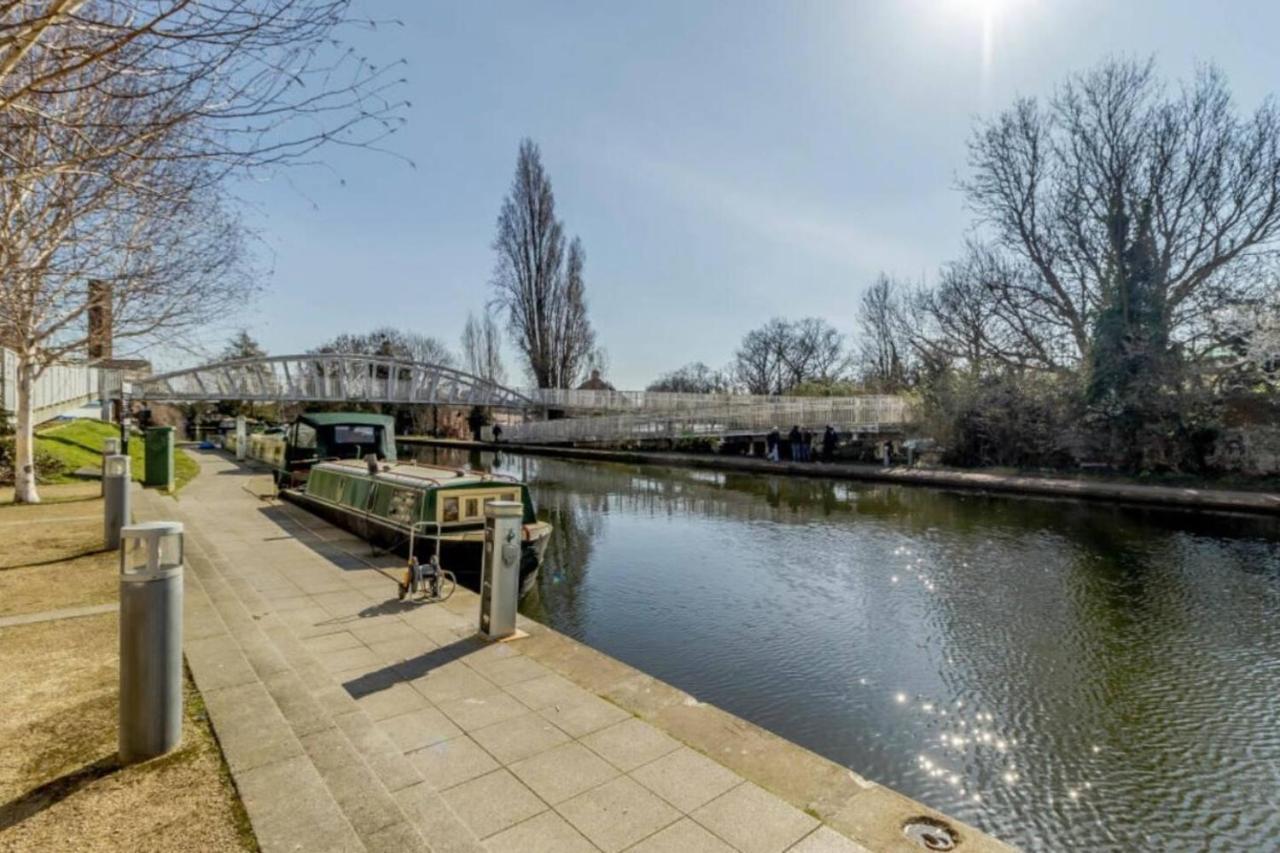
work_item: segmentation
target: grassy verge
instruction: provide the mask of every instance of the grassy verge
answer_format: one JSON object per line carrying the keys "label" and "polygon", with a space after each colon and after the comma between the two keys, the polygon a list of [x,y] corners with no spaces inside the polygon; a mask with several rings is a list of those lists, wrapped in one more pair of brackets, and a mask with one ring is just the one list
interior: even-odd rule
{"label": "grassy verge", "polygon": [[[209,723],[199,694],[187,674],[184,687],[183,742],[175,752],[150,762],[122,768],[116,757],[118,705],[118,615],[110,614],[0,628],[0,672],[6,673],[4,691],[0,691],[0,845],[0,850],[209,851],[257,851],[257,844]],[[0,569],[0,614],[27,613],[78,605],[116,602],[115,555],[100,553],[65,560],[62,555],[100,548],[100,501],[0,508],[0,524],[18,523],[8,530],[21,530],[22,553],[6,554],[6,564],[19,566]],[[88,519],[95,507],[99,521]]]}
{"label": "grassy verge", "polygon": [[[54,482],[70,482],[76,479],[71,473],[82,467],[98,468],[101,464],[101,449],[106,438],[119,437],[118,428],[112,424],[84,419],[56,424],[39,431],[36,438],[37,448],[58,458],[64,465],[66,473]],[[175,491],[179,490],[199,473],[199,466],[184,453],[178,450],[175,454]],[[133,478],[140,483],[144,473],[145,440],[139,435],[130,439],[129,446]]]}

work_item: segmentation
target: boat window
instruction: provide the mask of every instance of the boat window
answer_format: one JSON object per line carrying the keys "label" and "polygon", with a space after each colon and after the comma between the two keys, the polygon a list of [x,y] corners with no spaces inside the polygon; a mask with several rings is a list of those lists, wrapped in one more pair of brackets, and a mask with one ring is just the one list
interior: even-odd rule
{"label": "boat window", "polygon": [[479,514],[479,502],[477,498],[470,498],[466,500],[465,511],[466,517],[471,518],[477,517]]}
{"label": "boat window", "polygon": [[418,493],[410,489],[396,489],[392,492],[389,502],[388,515],[394,520],[407,524],[413,520],[415,506]]}
{"label": "boat window", "polygon": [[458,521],[459,515],[459,501],[457,497],[444,498],[442,513],[442,522],[446,523]]}
{"label": "boat window", "polygon": [[511,493],[503,494],[501,499],[504,501],[512,502],[516,501],[516,496]]}
{"label": "boat window", "polygon": [[375,427],[370,426],[336,425],[334,429],[334,444],[373,444],[375,440]]}
{"label": "boat window", "polygon": [[303,449],[316,449],[316,432],[314,428],[307,424],[298,422],[295,426],[294,446],[298,448]]}

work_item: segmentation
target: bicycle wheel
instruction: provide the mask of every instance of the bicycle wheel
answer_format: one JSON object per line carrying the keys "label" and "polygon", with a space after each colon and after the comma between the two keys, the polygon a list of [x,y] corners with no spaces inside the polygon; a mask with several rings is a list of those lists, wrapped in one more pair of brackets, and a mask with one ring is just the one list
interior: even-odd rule
{"label": "bicycle wheel", "polygon": [[446,570],[440,569],[439,574],[438,587],[436,601],[445,601],[452,595],[456,587],[456,580],[453,574]]}

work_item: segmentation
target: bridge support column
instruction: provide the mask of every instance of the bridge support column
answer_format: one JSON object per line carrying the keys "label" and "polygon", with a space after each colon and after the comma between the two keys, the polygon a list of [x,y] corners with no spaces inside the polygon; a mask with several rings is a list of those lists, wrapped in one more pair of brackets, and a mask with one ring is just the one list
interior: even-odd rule
{"label": "bridge support column", "polygon": [[247,444],[247,425],[245,416],[237,415],[235,423],[236,447],[236,457],[237,461],[242,461],[246,458]]}

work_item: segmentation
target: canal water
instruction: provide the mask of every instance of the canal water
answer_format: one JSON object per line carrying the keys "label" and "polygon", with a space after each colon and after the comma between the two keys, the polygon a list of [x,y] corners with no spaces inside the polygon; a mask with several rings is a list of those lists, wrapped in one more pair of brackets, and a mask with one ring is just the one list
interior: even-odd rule
{"label": "canal water", "polygon": [[429,459],[498,470],[529,481],[541,516],[557,526],[538,587],[521,605],[531,617],[882,783],[1029,850],[1277,849],[1280,826],[1280,520],[1219,514],[1165,511],[895,486],[597,463],[418,449]]}

